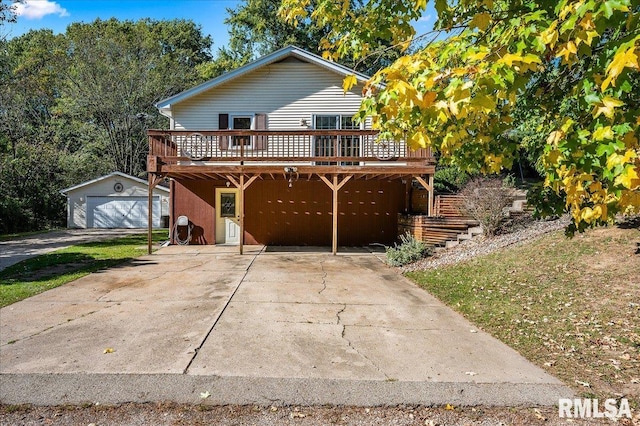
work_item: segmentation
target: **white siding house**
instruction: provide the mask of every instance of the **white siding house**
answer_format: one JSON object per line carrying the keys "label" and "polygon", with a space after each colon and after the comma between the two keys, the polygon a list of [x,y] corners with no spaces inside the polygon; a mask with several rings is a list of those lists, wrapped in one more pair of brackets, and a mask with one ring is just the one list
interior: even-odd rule
{"label": "white siding house", "polygon": [[[146,181],[120,172],[115,172],[96,179],[62,190],[61,193],[67,197],[67,228],[146,228],[148,220],[148,185]],[[153,228],[163,227],[163,216],[168,216],[169,189],[157,185],[153,192]]]}
{"label": "white siding house", "polygon": [[[267,114],[267,130],[313,129],[314,125],[313,116],[318,115],[337,114],[351,117],[358,111],[362,98],[360,94],[362,87],[361,83],[344,94],[342,86],[344,75],[320,66],[314,62],[307,62],[294,56],[289,56],[284,60],[266,65],[251,72],[237,77],[203,93],[175,104],[172,109],[173,129],[207,129],[214,130],[219,129],[219,114],[227,114],[231,117],[248,115],[253,117],[257,113]],[[230,127],[233,121],[229,119]]]}
{"label": "white siding house", "polygon": [[[370,120],[358,125],[351,118],[358,112],[362,99],[363,86],[368,77],[335,63],[330,62],[294,46],[289,46],[236,70],[223,75],[156,104],[162,114],[170,118],[171,130],[238,130],[242,129],[280,131],[287,130],[370,129]],[[301,136],[286,137],[264,136],[244,144],[245,151],[254,151],[256,157],[310,157],[320,154],[322,148],[316,140]],[[184,134],[174,139],[183,157],[195,158],[236,156],[238,150],[233,141],[222,140],[212,137]],[[355,74],[358,83],[346,93],[342,87],[344,76]],[[359,143],[350,154],[364,157],[366,148],[372,145]]]}

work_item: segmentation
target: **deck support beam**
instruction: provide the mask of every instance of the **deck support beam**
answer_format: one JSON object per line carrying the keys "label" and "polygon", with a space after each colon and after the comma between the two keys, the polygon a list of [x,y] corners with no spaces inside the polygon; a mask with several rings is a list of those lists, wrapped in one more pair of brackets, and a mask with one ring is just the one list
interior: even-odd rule
{"label": "deck support beam", "polygon": [[339,191],[354,175],[348,175],[343,178],[339,183],[338,180],[338,174],[333,174],[332,182],[323,175],[319,175],[320,179],[333,191],[332,212],[333,217],[332,224],[332,254],[335,255],[337,254],[338,237],[338,195]]}
{"label": "deck support beam", "polygon": [[413,176],[428,192],[427,216],[431,217],[433,216],[434,198],[434,177],[432,173],[428,177],[428,184],[422,176]]}
{"label": "deck support beam", "polygon": [[261,175],[257,174],[252,176],[245,182],[245,177],[244,173],[240,173],[239,180],[237,180],[231,175],[225,175],[228,181],[232,183],[239,191],[239,199],[238,206],[240,217],[240,233],[239,252],[242,256],[243,253],[244,237],[244,211],[245,190]]}
{"label": "deck support beam", "polygon": [[148,254],[152,254],[152,231],[153,225],[152,221],[153,217],[153,191],[157,185],[161,182],[164,177],[163,175],[156,175],[150,172],[148,175]]}
{"label": "deck support beam", "polygon": [[244,239],[244,197],[245,189],[244,174],[241,174],[240,177],[240,183],[239,181],[240,187],[239,208],[240,212],[240,230],[239,251],[240,255],[244,254],[243,253]]}

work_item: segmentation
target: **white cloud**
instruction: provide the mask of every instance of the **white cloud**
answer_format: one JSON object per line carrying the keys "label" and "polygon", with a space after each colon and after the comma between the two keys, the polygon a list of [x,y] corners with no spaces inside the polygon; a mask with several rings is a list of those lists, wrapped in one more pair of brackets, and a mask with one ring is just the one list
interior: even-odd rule
{"label": "white cloud", "polygon": [[61,17],[69,16],[68,11],[60,6],[58,3],[48,0],[27,0],[23,3],[19,3],[15,4],[16,8],[15,9],[17,15],[28,19],[40,19],[46,15],[55,14]]}
{"label": "white cloud", "polygon": [[423,16],[418,19],[418,22],[427,22],[431,20],[432,18],[433,17],[429,14]]}

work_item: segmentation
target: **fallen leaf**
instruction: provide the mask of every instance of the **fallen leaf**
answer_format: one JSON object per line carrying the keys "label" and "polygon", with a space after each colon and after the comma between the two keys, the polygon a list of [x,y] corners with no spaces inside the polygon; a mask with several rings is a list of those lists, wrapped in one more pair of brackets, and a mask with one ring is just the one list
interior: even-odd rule
{"label": "fallen leaf", "polygon": [[446,410],[454,410],[455,408],[454,406],[450,404],[446,404],[445,409]]}
{"label": "fallen leaf", "polygon": [[275,412],[279,409],[275,406],[271,406],[270,409],[270,411]]}
{"label": "fallen leaf", "polygon": [[201,392],[200,394],[200,398],[203,399],[209,398],[211,396],[210,392],[206,391],[205,392]]}
{"label": "fallen leaf", "polygon": [[577,380],[574,381],[578,384],[579,384],[584,387],[590,387],[590,384],[588,382],[584,382]]}
{"label": "fallen leaf", "polygon": [[541,413],[539,409],[535,408],[537,409],[534,409],[535,414],[538,419],[545,421],[547,420]]}
{"label": "fallen leaf", "polygon": [[105,354],[114,353],[115,351],[115,349],[111,348],[108,348],[104,349],[103,353]]}
{"label": "fallen leaf", "polygon": [[472,329],[469,331],[472,333],[476,333],[479,331]]}
{"label": "fallen leaf", "polygon": [[464,373],[467,375],[472,376],[478,375],[477,374],[476,372],[468,371]]}

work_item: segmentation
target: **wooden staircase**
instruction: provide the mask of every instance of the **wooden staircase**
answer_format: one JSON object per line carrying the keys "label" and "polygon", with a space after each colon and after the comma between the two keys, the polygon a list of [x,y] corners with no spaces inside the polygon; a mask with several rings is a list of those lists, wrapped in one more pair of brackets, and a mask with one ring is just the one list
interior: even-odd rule
{"label": "wooden staircase", "polygon": [[[425,215],[408,215],[400,214],[398,218],[399,234],[410,233],[417,239],[425,242],[435,247],[448,248],[456,246],[464,242],[484,233],[476,220],[463,214],[461,208],[463,197],[458,195],[440,195],[435,197],[434,204],[434,216],[430,217]],[[524,215],[533,210],[526,204],[526,191],[515,191],[512,205],[505,209],[505,218],[511,218]]]}

